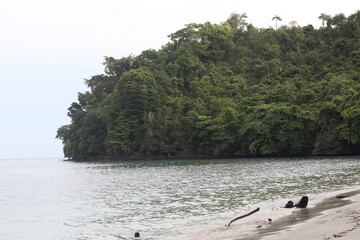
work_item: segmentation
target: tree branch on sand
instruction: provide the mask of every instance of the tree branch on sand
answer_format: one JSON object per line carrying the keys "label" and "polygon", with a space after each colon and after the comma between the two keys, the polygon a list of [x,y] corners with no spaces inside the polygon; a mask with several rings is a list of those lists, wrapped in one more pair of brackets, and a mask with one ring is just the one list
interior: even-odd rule
{"label": "tree branch on sand", "polygon": [[251,215],[259,211],[260,209],[261,208],[256,208],[256,209],[246,214],[236,218],[230,221],[231,222],[227,225],[225,226],[229,227],[232,222],[233,224],[233,222],[243,218]]}

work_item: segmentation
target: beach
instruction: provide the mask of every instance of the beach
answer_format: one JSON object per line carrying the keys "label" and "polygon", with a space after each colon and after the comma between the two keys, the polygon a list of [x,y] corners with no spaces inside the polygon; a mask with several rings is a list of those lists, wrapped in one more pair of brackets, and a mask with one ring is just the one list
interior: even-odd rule
{"label": "beach", "polygon": [[[260,239],[267,240],[329,240],[333,239],[348,240],[356,240],[360,239],[360,196],[359,191],[354,191],[335,195],[333,197],[334,200],[332,204],[334,204],[333,208],[320,212],[318,216],[309,218],[308,220],[302,221],[293,225],[288,229],[272,233]],[[301,211],[311,212],[312,211],[317,211],[315,206],[315,209],[310,208],[297,210],[301,215]],[[349,197],[341,199],[334,198],[340,195]],[[337,204],[344,205],[338,207]]]}
{"label": "beach", "polygon": [[[297,240],[329,240],[333,239],[348,240],[360,240],[360,188],[356,187],[347,189],[309,195],[309,202],[306,208],[289,208],[279,207],[276,202],[270,211],[266,211],[265,205],[258,212],[234,222],[230,227],[219,227],[215,229],[200,232],[186,239],[197,240],[209,239],[214,240]],[[183,237],[175,239],[185,239]],[[271,218],[271,221],[267,220]]]}
{"label": "beach", "polygon": [[[1,160],[0,165],[0,177],[1,187],[0,240],[17,239],[35,240],[42,239],[62,240],[67,239],[105,239],[109,240],[134,239],[134,232],[140,232],[142,240],[170,239],[175,240],[231,240],[292,239],[296,237],[307,240],[332,238],[336,234],[344,239],[359,235],[352,220],[357,217],[360,190],[359,163],[358,158],[334,158],[328,159],[275,159],[166,161],[78,163],[47,159]],[[283,208],[288,201],[298,202],[302,196],[309,196],[307,208]],[[337,195],[349,195],[349,198],[337,199]],[[227,226],[231,221],[246,215]],[[259,210],[250,215],[247,214],[259,208]],[[339,222],[332,223],[337,218]]]}

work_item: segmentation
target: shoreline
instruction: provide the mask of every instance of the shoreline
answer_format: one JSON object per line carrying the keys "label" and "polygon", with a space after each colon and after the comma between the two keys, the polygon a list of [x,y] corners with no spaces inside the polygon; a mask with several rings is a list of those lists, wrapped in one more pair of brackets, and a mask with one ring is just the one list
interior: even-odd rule
{"label": "shoreline", "polygon": [[[349,240],[355,240],[359,239],[360,233],[360,190],[358,187],[356,190],[350,191],[340,191],[334,192],[332,196],[317,204],[316,206],[303,209],[299,209],[293,212],[292,216],[285,217],[281,220],[282,222],[275,224],[259,233],[258,237],[250,239],[273,240],[301,240],[305,239],[320,240],[330,240],[334,239]],[[334,198],[339,195],[350,196],[342,199]]]}
{"label": "shoreline", "polygon": [[201,160],[232,159],[274,159],[272,158],[281,159],[290,159],[294,158],[305,159],[310,159],[308,158],[314,159],[348,157],[359,157],[360,155],[354,154],[327,155],[300,155],[278,156],[251,156],[253,155],[245,156],[212,156],[204,154],[182,154],[171,156],[157,155],[128,154],[130,155],[124,155],[92,157],[84,158],[75,158],[63,157],[59,159],[69,162],[81,162],[79,163],[88,162],[118,162],[141,161],[165,161],[170,160],[168,161],[175,160]]}
{"label": "shoreline", "polygon": [[[333,235],[338,237],[348,235],[352,232],[360,233],[360,186],[356,186],[348,189],[325,192],[319,194],[309,195],[309,202],[307,208],[293,208],[287,209],[283,207],[288,200],[283,201],[283,206],[277,204],[280,202],[273,202],[273,206],[270,206],[271,210],[267,211],[263,207],[269,207],[269,205],[260,206],[260,211],[250,216],[235,222],[229,227],[218,227],[191,234],[186,237],[182,236],[174,239],[184,240],[182,239],[201,240],[205,239],[214,240],[295,240],[301,240],[305,239],[318,240],[330,240],[334,239]],[[351,217],[358,216],[356,224],[347,224],[347,216]],[[332,221],[335,215],[337,220],[335,224],[338,228],[332,227]],[[348,212],[348,208],[355,209],[359,209],[358,213]],[[358,240],[358,238],[341,238],[341,240]],[[350,197],[340,198],[336,198],[336,196],[346,196]],[[267,221],[270,217],[273,221]],[[322,224],[320,228],[316,225]],[[301,196],[296,200],[300,200]]]}

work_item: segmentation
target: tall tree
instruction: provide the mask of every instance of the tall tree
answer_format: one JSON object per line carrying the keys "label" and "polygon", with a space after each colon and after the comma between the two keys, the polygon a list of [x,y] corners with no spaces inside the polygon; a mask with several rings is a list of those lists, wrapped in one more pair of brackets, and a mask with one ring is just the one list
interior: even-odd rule
{"label": "tall tree", "polygon": [[278,21],[282,21],[282,19],[277,15],[275,15],[272,19],[273,22],[275,19],[276,30],[277,28],[277,23]]}
{"label": "tall tree", "polygon": [[292,21],[289,23],[289,27],[294,28],[297,26],[297,21]]}
{"label": "tall tree", "polygon": [[327,14],[323,13],[318,17],[322,22],[322,27],[324,27],[326,22],[331,18],[331,16]]}
{"label": "tall tree", "polygon": [[227,22],[231,25],[232,28],[237,29],[243,29],[245,28],[247,24],[246,21],[247,17],[248,17],[246,13],[239,14],[237,13],[232,13],[228,19],[227,18]]}

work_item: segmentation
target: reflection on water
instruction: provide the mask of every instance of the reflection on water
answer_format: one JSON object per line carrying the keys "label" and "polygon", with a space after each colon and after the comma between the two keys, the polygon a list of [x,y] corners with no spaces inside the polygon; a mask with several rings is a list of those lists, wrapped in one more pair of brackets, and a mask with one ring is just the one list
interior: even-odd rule
{"label": "reflection on water", "polygon": [[211,239],[205,236],[213,235],[213,239],[238,239],[238,227],[224,231],[224,225],[232,219],[257,207],[261,208],[263,216],[271,215],[289,200],[304,195],[315,196],[320,193],[359,185],[360,162],[356,156],[347,158],[281,159],[188,160],[84,163],[65,162],[58,160],[0,160],[0,239],[132,239],[135,232],[140,231],[143,239]]}

